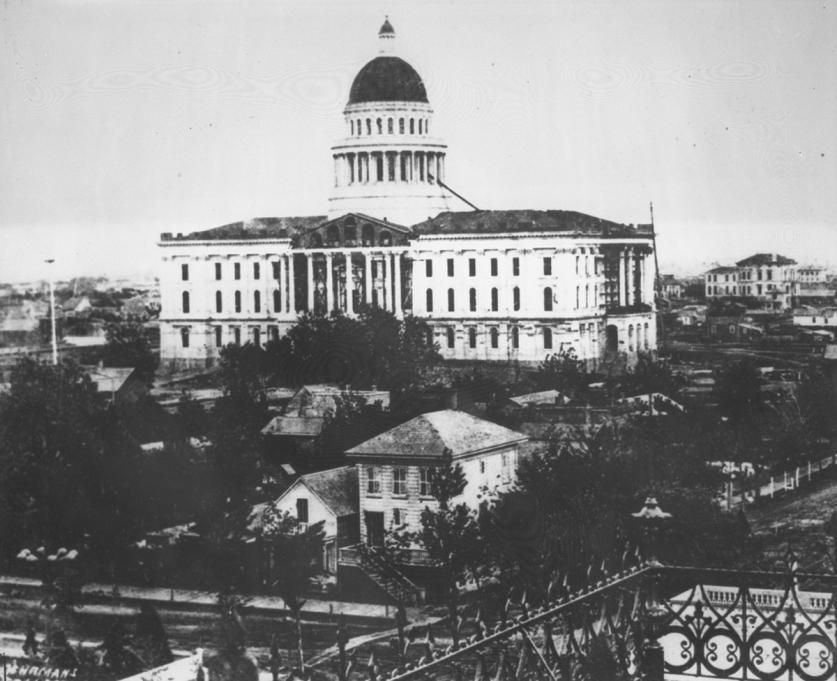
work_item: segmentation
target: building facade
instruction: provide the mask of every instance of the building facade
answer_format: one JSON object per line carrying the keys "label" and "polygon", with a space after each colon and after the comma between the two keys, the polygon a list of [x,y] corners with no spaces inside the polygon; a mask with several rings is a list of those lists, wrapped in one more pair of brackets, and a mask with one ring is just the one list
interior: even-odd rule
{"label": "building facade", "polygon": [[781,255],[772,253],[758,253],[736,263],[734,267],[717,267],[705,273],[706,299],[718,299],[736,297],[754,299],[769,309],[784,310],[792,307],[797,293],[797,272],[796,261]]}
{"label": "building facade", "polygon": [[421,76],[405,61],[392,55],[395,33],[387,20],[378,34],[383,53],[365,65],[354,79],[344,113],[345,135],[333,145],[334,179],[326,215],[295,218],[259,218],[185,235],[163,234],[159,243],[162,261],[161,359],[164,365],[201,366],[212,364],[227,343],[261,343],[285,334],[300,313],[340,311],[351,316],[363,305],[377,305],[400,317],[411,314],[428,321],[444,358],[468,360],[540,362],[548,355],[571,349],[592,366],[604,359],[622,357],[632,364],[640,353],[656,350],[655,272],[652,225],[621,224],[570,211],[472,211],[445,186],[446,144],[435,134],[431,109]]}

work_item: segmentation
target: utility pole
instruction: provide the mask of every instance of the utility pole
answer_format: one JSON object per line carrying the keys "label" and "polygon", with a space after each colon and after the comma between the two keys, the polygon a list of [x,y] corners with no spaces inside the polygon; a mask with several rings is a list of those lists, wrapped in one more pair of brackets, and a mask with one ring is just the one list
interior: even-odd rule
{"label": "utility pole", "polygon": [[[52,363],[55,367],[58,363],[57,340],[56,327],[55,306],[54,287],[53,272],[50,266],[49,271],[50,305],[51,315],[51,333],[52,355]],[[46,259],[45,262],[49,265],[54,264],[54,259]]]}

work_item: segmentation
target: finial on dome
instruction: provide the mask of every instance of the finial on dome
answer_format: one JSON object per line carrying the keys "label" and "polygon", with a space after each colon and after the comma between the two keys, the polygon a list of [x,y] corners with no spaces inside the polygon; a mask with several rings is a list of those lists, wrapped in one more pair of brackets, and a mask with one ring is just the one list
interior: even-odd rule
{"label": "finial on dome", "polygon": [[389,20],[387,15],[379,31],[378,35],[380,46],[380,54],[387,54],[393,52],[393,45],[395,37],[395,32],[393,27]]}

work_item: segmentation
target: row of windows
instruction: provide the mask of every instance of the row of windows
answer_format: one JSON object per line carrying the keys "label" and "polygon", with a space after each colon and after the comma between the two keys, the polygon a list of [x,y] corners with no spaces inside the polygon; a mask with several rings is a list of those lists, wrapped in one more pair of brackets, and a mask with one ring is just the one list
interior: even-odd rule
{"label": "row of windows", "polygon": [[398,119],[390,118],[384,119],[379,117],[375,119],[369,118],[363,119],[359,118],[350,120],[350,132],[351,136],[373,135],[373,129],[379,135],[383,135],[385,129],[387,134],[395,134],[396,124],[398,130],[398,134],[423,135],[429,133],[429,119],[421,118]]}
{"label": "row of windows", "polygon": [[[188,314],[190,311],[190,293],[187,291],[183,291],[181,305],[183,314]],[[281,312],[281,296],[280,292],[277,288],[272,294],[274,312]],[[215,292],[215,309],[216,313],[223,313],[223,294],[220,290]],[[253,312],[260,313],[262,304],[260,291],[253,292]],[[241,291],[234,291],[234,311],[239,314],[242,310],[242,296]]]}
{"label": "row of windows", "polygon": [[[489,331],[490,347],[496,349],[499,347],[499,328],[490,326]],[[455,327],[447,327],[445,331],[447,348],[452,349],[455,347]],[[513,325],[510,329],[511,347],[517,349],[519,346],[519,327]],[[475,327],[470,327],[467,329],[468,335],[468,343],[470,348],[477,348],[477,331]]]}
{"label": "row of windows", "polygon": [[[449,257],[446,262],[447,272],[447,276],[452,277],[455,275],[455,260]],[[490,276],[498,276],[498,258],[490,258]],[[469,258],[468,262],[469,276],[476,277],[476,258]],[[433,261],[429,259],[425,261],[425,275],[429,278],[433,277]],[[513,276],[519,276],[520,271],[519,264],[519,258],[515,257],[512,260],[512,272]]]}
{"label": "row of windows", "polygon": [[[188,281],[190,277],[189,264],[181,264],[181,280]],[[261,276],[261,268],[259,262],[254,262],[252,267],[253,279],[258,280]],[[222,280],[222,263],[216,261],[214,268],[215,280]],[[241,279],[241,264],[237,262],[233,264],[233,275],[236,280]],[[272,273],[274,279],[279,279],[279,262],[272,262]]]}
{"label": "row of windows", "polygon": [[[262,341],[262,333],[260,327],[251,327],[249,340],[256,346],[260,348]],[[223,330],[221,326],[215,326],[213,329],[214,343],[217,348],[223,347]],[[190,348],[190,331],[187,327],[180,328],[181,346],[184,348]],[[237,345],[241,345],[242,341],[241,326],[231,326],[232,342]],[[278,326],[268,326],[268,335],[271,340],[278,340],[279,336]]]}
{"label": "row of windows", "polygon": [[[543,311],[553,311],[553,307],[557,300],[550,286],[543,289]],[[499,311],[499,292],[497,288],[490,288],[490,311]],[[427,288],[425,296],[425,307],[427,312],[434,312],[434,290]],[[469,310],[473,312],[478,310],[477,297],[477,292],[476,288],[470,288],[468,296],[469,300]],[[447,310],[452,313],[456,310],[454,289],[450,288],[447,292]],[[512,290],[512,304],[515,311],[520,310],[520,288],[515,286]],[[584,286],[584,308],[589,307],[591,290],[589,286]],[[576,287],[576,309],[580,309],[582,301],[582,287]],[[598,305],[598,285],[593,288],[593,303]]]}
{"label": "row of windows", "polygon": [[[407,468],[403,467],[394,467],[392,471],[392,478],[390,491],[392,495],[403,496],[407,494]],[[367,478],[366,493],[372,495],[378,495],[382,493],[382,486],[381,469],[377,467],[371,466],[366,469]],[[419,468],[419,495],[422,497],[431,497],[431,491],[430,470],[425,468]]]}

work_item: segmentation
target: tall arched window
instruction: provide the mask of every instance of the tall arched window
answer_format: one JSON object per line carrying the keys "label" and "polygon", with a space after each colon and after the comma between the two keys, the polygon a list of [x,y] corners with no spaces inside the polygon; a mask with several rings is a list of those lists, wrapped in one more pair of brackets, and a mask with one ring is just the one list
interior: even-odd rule
{"label": "tall arched window", "polygon": [[419,119],[418,124],[418,134],[421,135],[423,131],[423,120],[421,119]]}
{"label": "tall arched window", "polygon": [[280,291],[276,288],[273,292],[273,308],[274,312],[281,312],[281,298]]}
{"label": "tall arched window", "polygon": [[519,349],[519,326],[513,326],[511,330],[512,344],[512,349]]}
{"label": "tall arched window", "polygon": [[350,122],[350,135],[353,136],[354,136],[354,122],[352,119]]}
{"label": "tall arched window", "polygon": [[366,118],[366,129],[367,135],[371,135],[372,133],[372,122],[370,118]]}
{"label": "tall arched window", "polygon": [[499,307],[499,297],[497,288],[491,288],[491,311],[498,311]]}
{"label": "tall arched window", "polygon": [[405,132],[405,122],[404,118],[399,118],[399,122],[398,124],[399,130],[399,134],[404,134]]}
{"label": "tall arched window", "polygon": [[631,353],[634,349],[634,329],[633,325],[628,325],[628,348]]}
{"label": "tall arched window", "polygon": [[384,133],[383,132],[382,120],[381,118],[377,118],[376,120],[377,132],[379,135]]}
{"label": "tall arched window", "polygon": [[433,312],[433,290],[428,288],[426,291],[426,312]]}
{"label": "tall arched window", "polygon": [[476,348],[476,328],[472,327],[468,328],[469,342],[469,348]]}
{"label": "tall arched window", "polygon": [[187,315],[190,311],[190,297],[188,291],[184,291],[182,294],[182,312]]}
{"label": "tall arched window", "polygon": [[394,132],[394,121],[392,118],[388,118],[387,125],[387,133],[389,134],[393,134]]}
{"label": "tall arched window", "polygon": [[520,308],[520,291],[519,287],[513,287],[513,309],[517,312]]}
{"label": "tall arched window", "polygon": [[234,298],[235,308],[235,312],[240,313],[241,311],[241,292],[239,291],[235,291]]}
{"label": "tall arched window", "polygon": [[499,330],[495,327],[490,328],[490,343],[492,348],[498,348],[499,342]]}
{"label": "tall arched window", "polygon": [[412,134],[411,135],[415,134],[415,121],[413,118],[409,118],[409,134]]}
{"label": "tall arched window", "polygon": [[261,303],[260,292],[255,290],[254,295],[254,312],[259,313],[260,311]]}
{"label": "tall arched window", "polygon": [[220,290],[215,292],[215,300],[216,312],[220,314],[223,310],[222,293]]}
{"label": "tall arched window", "polygon": [[476,311],[477,307],[476,289],[472,287],[469,291],[469,308],[471,312]]}
{"label": "tall arched window", "polygon": [[450,288],[447,293],[448,303],[448,311],[455,311],[455,298],[454,289]]}
{"label": "tall arched window", "polygon": [[359,136],[363,135],[362,134],[362,123],[361,119],[357,119],[356,124],[356,134]]}
{"label": "tall arched window", "polygon": [[553,311],[553,300],[552,291],[551,287],[545,287],[543,294],[543,305],[545,311]]}
{"label": "tall arched window", "polygon": [[447,348],[454,348],[455,342],[455,332],[453,327],[447,327],[446,331],[447,343]]}

